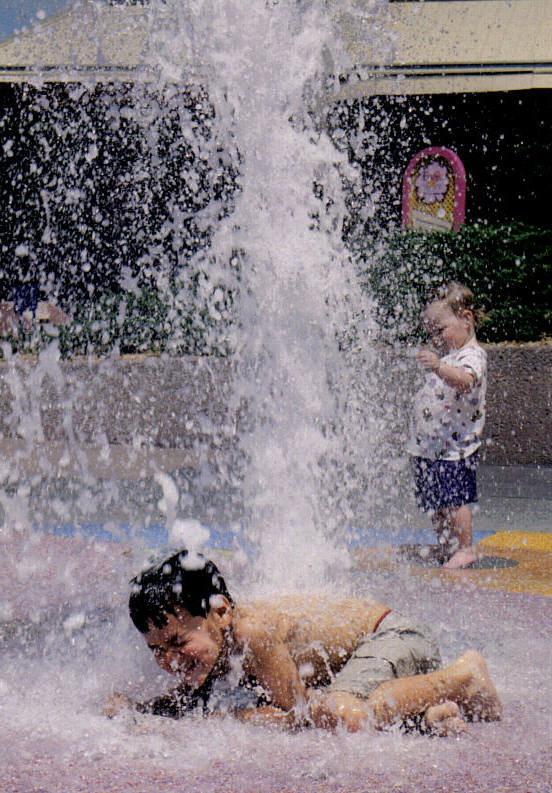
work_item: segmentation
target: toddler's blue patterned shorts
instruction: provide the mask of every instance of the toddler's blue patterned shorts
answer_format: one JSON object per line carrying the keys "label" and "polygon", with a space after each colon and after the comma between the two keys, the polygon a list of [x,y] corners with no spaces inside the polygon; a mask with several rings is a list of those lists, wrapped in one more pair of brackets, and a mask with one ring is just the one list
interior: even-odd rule
{"label": "toddler's blue patterned shorts", "polygon": [[415,477],[415,495],[417,504],[424,512],[432,512],[440,508],[455,507],[478,502],[476,474],[478,459],[477,451],[470,456],[460,460],[431,460],[418,457],[414,457]]}

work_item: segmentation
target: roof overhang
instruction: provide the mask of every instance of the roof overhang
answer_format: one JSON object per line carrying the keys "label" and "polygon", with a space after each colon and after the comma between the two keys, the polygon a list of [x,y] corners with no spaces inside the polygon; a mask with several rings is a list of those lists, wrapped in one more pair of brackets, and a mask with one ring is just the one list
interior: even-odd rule
{"label": "roof overhang", "polygon": [[338,94],[339,98],[389,94],[398,95],[502,91],[552,87],[552,0],[451,0],[439,2],[393,2],[376,12],[374,23],[380,27],[382,38],[387,38],[388,57],[378,55],[382,47],[381,41],[360,36],[354,19],[344,14],[341,19],[341,30],[352,62],[357,65],[357,75],[346,83]]}
{"label": "roof overhang", "polygon": [[[358,26],[358,19],[342,11],[340,0],[331,0],[330,4],[338,32],[355,67],[348,79],[331,99],[387,94],[420,94],[499,91],[552,87],[552,0],[449,0],[433,2],[392,2],[374,5],[370,0],[357,0],[357,8],[364,12],[367,26]],[[80,0],[76,5],[50,17],[28,31],[0,42],[0,82],[71,82],[152,81],[158,78],[159,70],[150,68],[150,43],[154,38],[152,15],[147,5],[123,6]]]}
{"label": "roof overhang", "polygon": [[134,6],[110,5],[89,0],[79,0],[74,4],[17,35],[11,36],[0,43],[0,82],[90,82],[135,81],[141,79],[155,79],[152,70],[147,68],[148,54],[152,22],[147,6],[138,5]]}

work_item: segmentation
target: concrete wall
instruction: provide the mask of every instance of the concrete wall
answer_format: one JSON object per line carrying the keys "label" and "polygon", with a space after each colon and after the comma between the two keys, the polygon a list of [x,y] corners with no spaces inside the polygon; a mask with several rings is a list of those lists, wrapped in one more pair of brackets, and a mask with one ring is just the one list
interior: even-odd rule
{"label": "concrete wall", "polygon": [[98,478],[106,475],[124,478],[139,478],[156,470],[171,470],[195,466],[210,456],[227,453],[236,443],[236,424],[240,412],[232,403],[231,364],[228,360],[204,357],[132,356],[101,360],[94,359],[60,362],[46,358],[0,362],[0,460],[10,460],[18,471],[36,472],[64,476],[71,472],[89,471]]}
{"label": "concrete wall", "polygon": [[[110,360],[60,362],[46,357],[38,361],[9,361],[0,363],[0,446],[5,460],[17,446],[19,461],[29,443],[57,450],[62,458],[65,445],[106,449],[110,447],[143,449],[163,460],[162,448],[175,465],[185,459],[191,464],[206,454],[222,454],[234,447],[239,433],[240,409],[233,401],[231,361],[221,359],[188,357],[180,359],[150,356],[131,356]],[[483,458],[486,463],[552,465],[552,454],[549,440],[552,435],[552,344],[529,344],[525,345],[489,345],[488,422]],[[411,366],[405,369],[403,395],[397,397],[402,404],[408,400],[412,391],[409,382],[415,369]]]}
{"label": "concrete wall", "polygon": [[552,452],[550,440],[552,436],[552,344],[488,345],[489,375],[487,402],[487,443],[484,455],[485,462],[500,464],[535,464],[552,465]]}

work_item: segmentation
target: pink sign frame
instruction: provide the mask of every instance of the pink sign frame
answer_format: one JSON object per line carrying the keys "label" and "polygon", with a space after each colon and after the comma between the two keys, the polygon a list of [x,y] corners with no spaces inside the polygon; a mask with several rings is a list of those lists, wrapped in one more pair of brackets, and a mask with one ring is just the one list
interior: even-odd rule
{"label": "pink sign frame", "polygon": [[452,170],[454,182],[454,204],[451,230],[456,231],[464,223],[465,217],[466,189],[466,177],[464,165],[456,153],[445,147],[434,146],[423,149],[412,158],[405,171],[403,178],[402,207],[402,229],[412,228],[414,224],[412,214],[412,194],[414,190],[413,176],[417,171],[421,161],[425,160],[429,162],[434,161],[438,158],[446,159]]}

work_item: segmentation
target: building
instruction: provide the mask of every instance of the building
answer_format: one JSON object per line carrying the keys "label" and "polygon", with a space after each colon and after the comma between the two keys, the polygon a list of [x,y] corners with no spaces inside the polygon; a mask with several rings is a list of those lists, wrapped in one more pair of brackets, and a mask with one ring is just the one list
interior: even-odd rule
{"label": "building", "polygon": [[[541,199],[552,178],[550,139],[552,124],[552,6],[551,0],[388,0],[364,0],[356,5],[366,13],[372,32],[368,38],[338,0],[326,0],[354,67],[326,97],[331,129],[345,128],[351,158],[359,162],[365,176],[367,193],[381,193],[372,221],[375,226],[399,224],[401,175],[413,154],[428,145],[444,145],[460,153],[468,175],[467,222],[518,219],[538,225],[548,225],[548,211]],[[51,256],[51,226],[58,224],[55,257],[73,261],[83,246],[93,261],[100,256],[113,273],[142,256],[138,233],[131,220],[136,208],[146,206],[161,228],[165,222],[163,189],[149,189],[149,198],[119,170],[116,151],[133,152],[121,137],[113,141],[110,171],[99,175],[92,162],[97,129],[105,129],[105,96],[115,86],[156,84],[157,72],[151,65],[150,48],[162,13],[170,14],[170,4],[159,4],[152,15],[153,1],[121,2],[114,0],[82,0],[44,19],[18,35],[0,41],[0,137],[17,128],[17,112],[26,118],[24,140],[8,143],[7,158],[20,143],[20,154],[5,161],[0,182],[0,198],[11,206],[1,243],[3,256],[12,256],[13,240],[22,237],[23,247],[37,251],[38,258]],[[36,103],[39,94],[64,98],[49,105],[54,127],[62,119],[60,106],[75,110],[71,122],[75,124],[81,93],[74,86],[80,84],[94,106],[81,137],[92,139],[78,152],[78,141],[72,138],[72,163],[67,162],[69,148],[52,132],[47,154],[37,119],[46,116]],[[46,207],[33,169],[61,174],[69,167],[81,171],[93,186],[89,195],[84,187],[69,185]],[[109,213],[125,210],[118,226],[126,240],[114,244],[101,224],[92,232],[89,219],[99,213],[86,202],[106,191]],[[181,250],[191,250],[202,241],[192,221]],[[86,228],[87,243],[69,233],[69,227]],[[223,192],[231,202],[230,174],[222,174]],[[87,196],[68,210],[66,200],[80,191]],[[27,170],[20,174],[10,170],[18,159]],[[32,223],[18,220],[23,212],[32,218]],[[186,160],[188,154],[181,150],[176,159]]]}
{"label": "building", "polygon": [[[330,0],[328,5],[353,62],[363,69],[368,78],[342,90],[341,96],[433,94],[523,90],[552,87],[552,4],[547,0],[390,0],[388,5],[364,0],[366,14],[381,31],[381,37],[373,36],[367,42],[351,16],[342,11],[340,0]],[[123,80],[145,75],[152,21],[148,8],[153,0],[133,4],[101,0],[81,0],[76,5],[44,19],[21,34],[0,41],[0,81],[11,83],[30,80],[71,81],[84,76],[98,80]]]}

